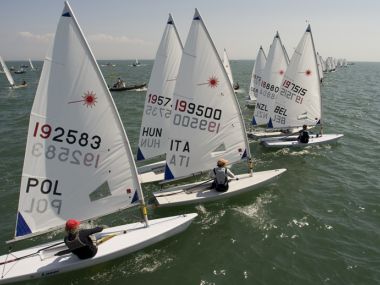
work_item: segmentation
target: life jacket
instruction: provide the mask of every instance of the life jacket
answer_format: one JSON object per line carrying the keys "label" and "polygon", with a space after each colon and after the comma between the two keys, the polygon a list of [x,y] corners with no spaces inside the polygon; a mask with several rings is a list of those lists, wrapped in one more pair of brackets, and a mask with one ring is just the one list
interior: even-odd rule
{"label": "life jacket", "polygon": [[309,141],[309,135],[308,131],[306,131],[302,130],[300,134],[299,139],[301,143],[308,143]]}
{"label": "life jacket", "polygon": [[227,191],[229,187],[228,182],[227,172],[227,168],[214,168],[213,171],[215,176],[214,180],[213,185],[216,191],[223,192]]}
{"label": "life jacket", "polygon": [[87,246],[87,245],[80,240],[79,234],[76,234],[75,238],[73,240],[69,240],[68,237],[65,237],[65,240],[64,240],[67,247],[72,251],[76,249],[81,248]]}

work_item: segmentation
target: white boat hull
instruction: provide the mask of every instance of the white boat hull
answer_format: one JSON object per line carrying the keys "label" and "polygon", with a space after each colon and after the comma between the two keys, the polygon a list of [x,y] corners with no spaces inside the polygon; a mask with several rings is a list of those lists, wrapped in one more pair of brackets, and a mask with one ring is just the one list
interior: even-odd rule
{"label": "white boat hull", "polygon": [[[96,236],[99,238],[116,233],[118,234],[98,246],[98,252],[93,258],[82,260],[70,253],[60,256],[53,256],[56,253],[67,248],[64,244],[47,250],[43,250],[34,256],[1,265],[0,268],[2,275],[0,278],[0,284],[40,278],[80,269],[102,263],[131,253],[161,241],[185,230],[197,215],[196,213],[182,215],[152,220],[149,221],[149,227],[145,227],[145,223],[134,223],[105,229]],[[56,241],[31,248],[12,253],[12,255],[4,255],[0,257],[0,263],[4,262],[8,260],[34,253],[53,244],[58,243]]]}
{"label": "white boat hull", "polygon": [[210,189],[212,181],[208,181],[200,182],[184,185],[153,193],[154,196],[159,207],[175,206],[187,204],[202,203],[223,199],[250,191],[251,191],[281,175],[287,169],[277,169],[258,172],[254,172],[252,175],[248,174],[236,175],[240,180],[231,180],[229,183],[229,189],[225,192],[218,192],[214,189]]}
{"label": "white boat hull", "polygon": [[165,160],[141,166],[137,168],[139,176],[140,182],[141,183],[148,183],[160,181],[164,180],[164,173],[166,162]]}
{"label": "white boat hull", "polygon": [[246,106],[249,108],[254,108],[256,105],[256,99],[248,99],[244,102],[246,102]]}
{"label": "white boat hull", "polygon": [[322,136],[318,135],[311,135],[308,143],[302,143],[297,140],[297,136],[292,136],[278,139],[266,140],[261,142],[262,145],[269,148],[273,148],[294,147],[305,147],[311,145],[323,144],[328,143],[335,141],[344,136],[343,134],[323,134]]}
{"label": "white boat hull", "polygon": [[27,87],[27,84],[22,84],[24,85],[15,85],[8,88],[12,89],[16,89],[25,88]]}

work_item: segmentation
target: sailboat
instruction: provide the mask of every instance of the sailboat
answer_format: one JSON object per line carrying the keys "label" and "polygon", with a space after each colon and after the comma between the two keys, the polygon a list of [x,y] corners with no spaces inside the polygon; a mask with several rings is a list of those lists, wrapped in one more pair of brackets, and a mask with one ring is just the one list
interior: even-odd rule
{"label": "sailboat", "polygon": [[[252,122],[252,124],[255,128],[253,131],[249,132],[249,136],[256,138],[270,137],[284,134],[279,130],[273,130],[270,115],[274,105],[274,101],[280,90],[280,85],[288,65],[288,57],[278,32],[277,32],[270,47],[265,67],[262,73],[262,79],[258,88],[256,105]],[[256,128],[263,125],[266,129],[262,130]]]}
{"label": "sailboat", "polygon": [[262,76],[265,66],[267,58],[263,49],[261,45],[255,61],[254,67],[252,71],[250,86],[249,91],[249,97],[246,101],[247,108],[248,107],[253,107],[255,106],[258,94],[258,89],[260,85],[262,80]]}
{"label": "sailboat", "polygon": [[14,80],[9,70],[1,56],[0,57],[0,63],[3,70],[8,80],[10,85],[9,88],[14,89],[22,88],[27,87],[27,85],[24,81],[22,84],[18,85],[16,85]]}
{"label": "sailboat", "polygon": [[136,67],[141,65],[139,61],[138,60],[137,58],[134,63],[132,64],[135,68]]}
{"label": "sailboat", "polygon": [[[320,79],[317,56],[310,26],[309,24],[295,51],[291,59],[281,84],[280,92],[276,99],[271,117],[274,128],[300,128],[304,125],[315,127],[316,126],[321,126],[322,120],[322,105],[320,87]],[[262,144],[267,147],[302,147],[315,144],[329,143],[343,137],[343,134],[323,134],[319,133],[311,136],[308,143],[302,143],[297,140],[297,135],[293,135],[280,138],[263,141]]]}
{"label": "sailboat", "polygon": [[238,83],[234,83],[234,81],[231,68],[230,65],[229,58],[227,54],[226,49],[224,49],[223,56],[223,65],[225,69],[228,76],[230,82],[233,87],[234,90],[238,90],[240,87]]}
{"label": "sailboat", "polygon": [[320,78],[320,83],[322,84],[324,76],[323,73],[323,67],[322,58],[317,51],[317,58],[318,70]]}
{"label": "sailboat", "polygon": [[34,67],[32,62],[30,58],[29,59],[29,63],[32,71],[36,71],[35,67]]}
{"label": "sailboat", "polygon": [[47,243],[23,250],[0,256],[0,283],[6,283],[45,277],[94,265],[120,257],[148,246],[181,232],[188,227],[197,214],[188,214],[149,220],[130,145],[112,97],[95,59],[67,1],[59,21],[53,44],[45,60],[30,117],[29,128],[22,176],[15,234],[15,240],[23,239],[56,229],[62,229],[67,218],[75,218],[82,221],[110,214],[132,206],[141,206],[142,221],[108,228],[96,236],[97,240],[106,236],[108,240],[99,245],[97,254],[93,258],[81,260],[68,251],[62,240]]}
{"label": "sailboat", "polygon": [[[137,156],[137,161],[141,161],[165,155],[168,142],[168,137],[172,100],[175,85],[182,53],[183,47],[173,19],[170,14],[159,46],[156,55],[150,79],[145,102],[140,132]],[[164,179],[164,172],[166,161],[164,160],[158,162],[149,164],[138,168],[141,183],[153,182]]]}
{"label": "sailboat", "polygon": [[[199,13],[196,9],[182,56],[172,101],[172,108],[170,124],[169,142],[166,157],[165,180],[170,181],[196,175],[207,172],[214,168],[218,159],[223,158],[228,160],[232,164],[247,160],[251,163],[249,145],[245,130],[245,126],[238,102],[228,76],[209,34]],[[249,173],[237,175],[239,180],[230,181],[228,192],[219,192],[210,188],[212,181],[208,180],[166,189],[153,193],[158,207],[175,206],[184,204],[201,203],[225,198],[249,191],[281,175],[287,169],[279,169],[252,173],[252,164],[249,163]]]}

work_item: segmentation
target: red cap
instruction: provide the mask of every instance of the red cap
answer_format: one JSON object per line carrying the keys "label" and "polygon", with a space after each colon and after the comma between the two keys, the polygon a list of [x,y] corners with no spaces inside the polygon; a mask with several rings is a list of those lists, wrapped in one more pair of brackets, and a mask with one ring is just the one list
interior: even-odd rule
{"label": "red cap", "polygon": [[67,231],[77,228],[80,224],[80,222],[74,219],[69,219],[68,221],[67,219],[66,226],[66,230],[69,230]]}

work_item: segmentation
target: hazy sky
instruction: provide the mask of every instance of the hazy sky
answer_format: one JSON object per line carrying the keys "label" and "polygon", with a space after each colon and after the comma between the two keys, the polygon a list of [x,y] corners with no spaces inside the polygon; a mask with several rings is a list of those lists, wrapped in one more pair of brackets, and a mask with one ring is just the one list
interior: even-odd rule
{"label": "hazy sky", "polygon": [[[73,0],[69,2],[84,32],[97,59],[153,59],[164,29],[169,12],[172,14],[181,38],[184,44],[194,13],[194,7],[198,9],[219,52],[226,48],[230,59],[254,59],[261,44],[267,53],[277,29],[290,56],[307,27],[306,20],[310,22],[317,50],[325,58],[329,56],[355,61],[380,61],[380,1],[376,0],[226,0]],[[0,55],[6,60],[43,59],[56,28],[64,3],[60,0],[0,0]]]}

